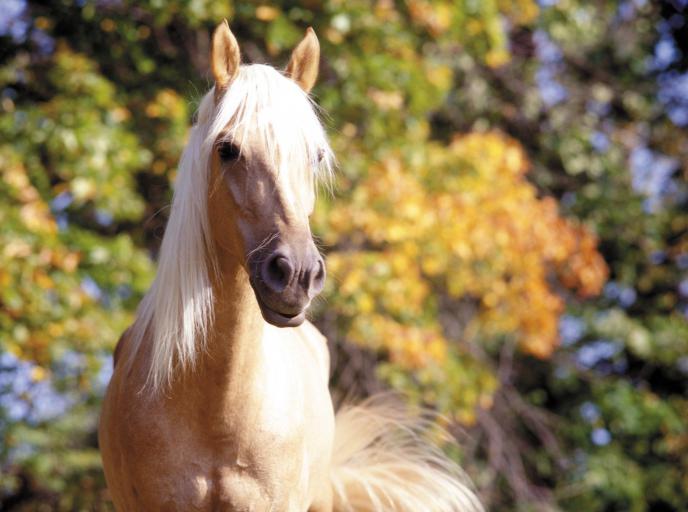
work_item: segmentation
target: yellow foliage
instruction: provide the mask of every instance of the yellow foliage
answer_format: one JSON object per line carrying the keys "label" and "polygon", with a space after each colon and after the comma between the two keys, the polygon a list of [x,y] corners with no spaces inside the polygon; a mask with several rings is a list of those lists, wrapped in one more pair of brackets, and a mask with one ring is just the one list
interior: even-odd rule
{"label": "yellow foliage", "polygon": [[45,379],[48,375],[47,371],[44,367],[40,366],[34,366],[31,370],[31,379],[35,382],[41,381]]}
{"label": "yellow foliage", "polygon": [[495,48],[487,52],[485,56],[485,61],[488,66],[495,68],[503,65],[507,63],[510,59],[510,55],[505,48]]}
{"label": "yellow foliage", "polygon": [[457,137],[446,147],[430,143],[421,157],[398,149],[385,154],[360,183],[352,183],[349,204],[338,203],[328,215],[328,244],[347,239],[347,251],[330,254],[329,264],[336,286],[334,301],[342,314],[352,319],[350,338],[371,349],[387,351],[391,361],[410,369],[444,363],[449,345],[439,327],[434,297],[444,292],[457,299],[473,299],[478,308],[465,330],[482,339],[506,336],[517,342],[521,349],[538,357],[548,357],[558,344],[558,319],[565,305],[550,284],[553,277],[583,297],[598,294],[607,276],[607,268],[596,248],[596,239],[586,228],[559,216],[555,200],[538,197],[535,189],[525,178],[529,163],[520,145],[499,133],[476,133]]}
{"label": "yellow foliage", "polygon": [[448,30],[451,25],[454,11],[450,5],[446,2],[432,2],[424,0],[411,0],[407,2],[410,15],[413,20],[420,25],[426,28],[432,35],[437,36]]}
{"label": "yellow foliage", "polygon": [[409,369],[418,369],[431,365],[441,365],[446,362],[448,346],[447,342],[437,328],[412,326],[405,325],[386,316],[375,314],[358,316],[354,321],[350,333],[351,339],[362,346],[376,350],[383,350],[388,352],[390,361]]}
{"label": "yellow foliage", "polygon": [[[478,54],[488,66],[497,67],[507,63],[511,57],[502,19],[507,18],[511,25],[525,26],[532,25],[539,15],[539,7],[535,0],[485,0],[478,2],[457,2],[442,0],[409,0],[406,5],[411,22],[425,30],[435,40],[445,40],[455,44],[457,40],[471,47],[474,54]],[[379,18],[389,18],[389,9],[382,9],[378,5]]]}
{"label": "yellow foliage", "polygon": [[[0,156],[0,166],[3,169],[2,174],[3,181],[8,185],[21,204],[19,208],[19,216],[22,222],[29,231],[37,233],[45,233],[49,234],[57,232],[57,227],[47,204],[43,201],[38,192],[30,183],[26,170],[22,165],[15,162],[6,161]],[[22,243],[18,240],[13,249],[17,251]],[[9,252],[10,248],[7,247],[4,249]]]}
{"label": "yellow foliage", "polygon": [[262,21],[271,21],[279,16],[280,12],[277,8],[265,5],[261,5],[256,8],[256,18]]}
{"label": "yellow foliage", "polygon": [[498,0],[497,2],[500,12],[509,17],[509,18],[514,24],[521,25],[527,25],[533,22],[539,14],[539,8],[536,1],[532,0]]}
{"label": "yellow foliage", "polygon": [[185,103],[182,97],[174,91],[170,89],[162,89],[151,102],[146,105],[145,112],[148,117],[157,118],[177,117],[185,114],[186,110]]}

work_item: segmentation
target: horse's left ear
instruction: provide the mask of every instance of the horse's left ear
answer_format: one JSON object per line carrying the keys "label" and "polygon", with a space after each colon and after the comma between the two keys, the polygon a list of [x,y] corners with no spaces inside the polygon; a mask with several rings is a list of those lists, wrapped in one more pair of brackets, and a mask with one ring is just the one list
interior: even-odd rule
{"label": "horse's left ear", "polygon": [[240,51],[236,39],[229,28],[227,20],[224,20],[215,30],[212,38],[211,57],[211,65],[213,76],[215,80],[216,91],[224,90],[235,77],[238,73],[240,64]]}
{"label": "horse's left ear", "polygon": [[313,29],[309,27],[306,32],[306,35],[293,51],[290,61],[286,69],[286,73],[306,92],[310,91],[316,82],[319,66],[320,49],[317,37]]}

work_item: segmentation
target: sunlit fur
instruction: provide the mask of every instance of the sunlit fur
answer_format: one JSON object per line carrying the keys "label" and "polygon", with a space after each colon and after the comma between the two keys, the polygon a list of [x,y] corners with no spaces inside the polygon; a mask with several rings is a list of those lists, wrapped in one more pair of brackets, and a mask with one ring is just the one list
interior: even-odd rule
{"label": "sunlit fur", "polygon": [[317,177],[329,177],[333,164],[333,157],[313,103],[298,85],[273,68],[265,65],[241,66],[238,74],[216,107],[213,89],[201,101],[196,122],[182,156],[170,216],[161,247],[157,274],[153,284],[139,307],[137,318],[131,329],[131,338],[135,348],[131,353],[135,355],[145,339],[152,341],[152,361],[146,385],[155,393],[169,384],[175,371],[193,367],[198,351],[202,350],[213,314],[213,295],[210,278],[215,266],[207,213],[210,158],[218,137],[249,139],[260,144],[273,159],[272,165],[281,173],[291,173],[288,180],[297,180],[305,187],[314,187]]}
{"label": "sunlit fur", "polygon": [[432,432],[451,443],[450,435],[433,424],[433,416],[410,411],[391,395],[378,395],[358,405],[343,407],[337,412],[331,476],[334,493],[334,512],[471,512],[484,510],[471,489],[469,481],[460,468],[426,438],[427,433]]}

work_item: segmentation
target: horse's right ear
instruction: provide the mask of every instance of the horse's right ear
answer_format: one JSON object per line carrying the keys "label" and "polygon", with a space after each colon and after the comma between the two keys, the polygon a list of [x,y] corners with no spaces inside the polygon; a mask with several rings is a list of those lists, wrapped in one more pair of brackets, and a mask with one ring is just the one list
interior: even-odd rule
{"label": "horse's right ear", "polygon": [[234,36],[230,30],[226,19],[218,25],[213,34],[210,61],[211,59],[211,67],[215,82],[216,91],[224,90],[236,76],[238,74],[240,63],[240,53],[238,44]]}

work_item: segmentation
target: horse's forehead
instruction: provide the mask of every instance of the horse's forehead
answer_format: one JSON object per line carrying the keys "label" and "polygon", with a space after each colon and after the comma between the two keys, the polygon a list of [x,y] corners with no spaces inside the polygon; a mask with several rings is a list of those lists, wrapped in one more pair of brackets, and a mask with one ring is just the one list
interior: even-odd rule
{"label": "horse's forehead", "polygon": [[296,158],[287,152],[280,159],[275,152],[279,152],[274,140],[266,140],[259,134],[253,133],[250,128],[242,130],[233,130],[230,122],[226,131],[220,138],[225,138],[240,147],[249,177],[269,176],[269,181],[273,183],[274,189],[288,204],[297,209],[310,209],[315,197],[314,182],[311,178],[313,171],[303,158]]}
{"label": "horse's forehead", "polygon": [[280,168],[302,167],[311,163],[312,158],[309,154],[309,141],[306,134],[292,133],[292,137],[286,141],[280,140],[270,126],[263,126],[247,124],[238,126],[230,122],[217,140],[226,140],[237,146],[246,157],[249,162],[257,160],[263,167]]}
{"label": "horse's forehead", "polygon": [[265,149],[278,147],[281,142],[275,134],[282,131],[272,124],[270,120],[261,116],[257,116],[253,119],[243,120],[240,123],[233,119],[228,122],[220,132],[217,138],[219,140],[228,140],[246,150],[251,150],[255,152]]}

